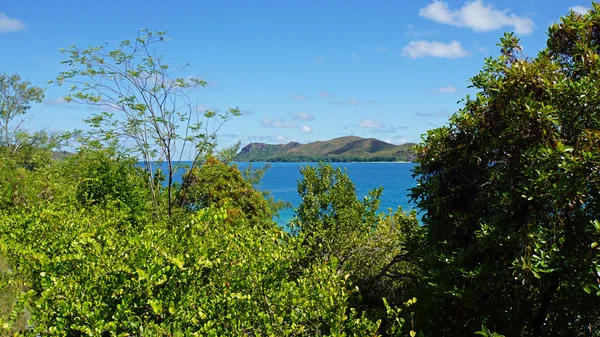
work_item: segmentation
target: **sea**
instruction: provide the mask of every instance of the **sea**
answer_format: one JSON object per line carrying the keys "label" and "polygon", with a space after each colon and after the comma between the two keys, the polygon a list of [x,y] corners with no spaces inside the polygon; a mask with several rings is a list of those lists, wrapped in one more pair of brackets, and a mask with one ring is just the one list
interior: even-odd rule
{"label": "sea", "polygon": [[[416,180],[412,176],[413,163],[383,162],[346,162],[344,163],[330,163],[334,168],[339,167],[346,171],[355,185],[357,195],[361,200],[374,188],[383,187],[383,193],[380,199],[380,211],[385,212],[390,208],[396,210],[400,205],[405,212],[417,208],[411,201],[408,195],[410,189],[416,185]],[[277,162],[269,164],[272,168],[268,169],[260,183],[256,188],[270,191],[276,200],[280,199],[292,203],[292,208],[281,210],[278,216],[273,219],[284,227],[294,217],[295,209],[301,204],[301,199],[298,194],[297,185],[301,177],[300,168],[306,166],[317,166],[317,163]],[[245,162],[234,163],[242,170],[250,164]],[[258,163],[252,163],[253,168],[263,167],[267,163]],[[175,181],[181,181],[181,171],[175,175]]]}

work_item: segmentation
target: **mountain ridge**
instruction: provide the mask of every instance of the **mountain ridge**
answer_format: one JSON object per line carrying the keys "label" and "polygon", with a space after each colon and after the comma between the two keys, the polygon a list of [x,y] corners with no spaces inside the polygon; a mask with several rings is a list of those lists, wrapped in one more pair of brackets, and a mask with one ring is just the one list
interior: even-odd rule
{"label": "mountain ridge", "polygon": [[338,161],[347,162],[351,161],[362,162],[383,161],[387,162],[408,161],[413,161],[417,155],[412,149],[416,144],[410,143],[395,145],[373,138],[364,138],[356,136],[344,136],[325,141],[317,141],[305,144],[294,142],[283,144],[268,144],[259,142],[251,143],[243,147],[237,155],[235,160],[242,162],[308,162],[327,161],[334,162]]}

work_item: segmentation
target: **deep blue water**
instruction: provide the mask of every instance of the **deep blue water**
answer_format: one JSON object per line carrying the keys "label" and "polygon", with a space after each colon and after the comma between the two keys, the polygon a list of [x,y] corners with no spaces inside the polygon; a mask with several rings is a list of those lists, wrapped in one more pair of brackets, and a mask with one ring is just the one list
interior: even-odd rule
{"label": "deep blue water", "polygon": [[[408,189],[414,187],[416,183],[411,173],[414,164],[410,163],[331,163],[333,167],[346,168],[349,176],[356,186],[357,196],[361,199],[368,194],[368,191],[378,187],[384,187],[379,210],[385,211],[389,208],[396,209],[399,205],[406,211],[414,209],[416,205],[409,203]],[[295,208],[302,202],[297,191],[297,183],[301,177],[299,168],[308,165],[316,167],[317,163],[271,163],[271,168],[267,171],[258,188],[271,191],[275,199],[280,199],[290,202]],[[285,225],[294,215],[293,209],[288,209],[280,212],[278,223]],[[241,170],[247,167],[249,163],[236,163]],[[265,163],[252,163],[254,168],[264,167]],[[181,181],[181,173],[175,176],[175,181]]]}

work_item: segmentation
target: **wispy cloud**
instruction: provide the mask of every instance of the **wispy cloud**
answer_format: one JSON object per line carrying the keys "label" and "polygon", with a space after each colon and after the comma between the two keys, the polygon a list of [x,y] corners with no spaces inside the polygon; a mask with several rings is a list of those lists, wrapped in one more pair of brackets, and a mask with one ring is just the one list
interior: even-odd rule
{"label": "wispy cloud", "polygon": [[50,106],[59,106],[64,105],[69,103],[62,97],[56,97],[54,98],[48,98],[43,101],[44,104]]}
{"label": "wispy cloud", "polygon": [[196,112],[203,113],[204,113],[207,111],[212,111],[216,112],[220,110],[218,107],[206,105],[201,104],[197,104],[199,105],[196,105]]}
{"label": "wispy cloud", "polygon": [[319,64],[323,64],[325,60],[324,57],[320,57],[322,56],[318,57],[315,60],[316,63]]}
{"label": "wispy cloud", "polygon": [[487,32],[509,27],[518,34],[530,34],[534,31],[535,25],[532,20],[524,16],[519,16],[511,12],[507,9],[503,10],[496,9],[492,4],[487,4],[480,0],[467,1],[460,9],[450,9],[447,2],[436,0],[419,11],[420,16],[439,23],[459,27],[465,27],[471,29],[476,32]]}
{"label": "wispy cloud", "polygon": [[586,7],[581,5],[579,5],[571,7],[568,9],[578,14],[582,15],[587,14],[590,9]]}
{"label": "wispy cloud", "polygon": [[294,142],[298,140],[295,138],[290,138],[285,136],[279,135],[251,135],[246,138],[251,141],[265,142],[276,143],[285,143]]}
{"label": "wispy cloud", "polygon": [[123,107],[118,105],[111,102],[107,102],[94,104],[89,104],[76,101],[68,101],[61,97],[56,97],[43,100],[43,104],[53,107],[59,107],[62,109],[85,109],[89,111],[96,112],[102,112],[100,111],[111,112],[122,111],[125,109]]}
{"label": "wispy cloud", "polygon": [[479,42],[475,41],[475,50],[480,53],[487,54],[488,54],[488,49],[482,46],[481,45]]}
{"label": "wispy cloud", "polygon": [[219,133],[218,136],[220,138],[234,139],[243,138],[243,135],[235,133]]}
{"label": "wispy cloud", "polygon": [[[311,133],[313,132],[312,128],[307,125],[299,125],[295,122],[291,122],[285,121],[278,117],[272,118],[262,117],[260,121],[262,127],[267,128],[297,128],[300,132],[305,133]],[[295,115],[305,119],[295,119],[298,120],[311,120],[310,118],[314,119],[310,114],[306,113],[299,113]]]}
{"label": "wispy cloud", "polygon": [[246,109],[240,109],[241,116],[242,115],[252,115],[256,113],[252,110]]}
{"label": "wispy cloud", "polygon": [[286,122],[277,117],[273,119],[271,119],[266,117],[262,117],[260,121],[261,121],[261,125],[266,128],[289,128],[296,127],[296,123],[292,122]]}
{"label": "wispy cloud", "polygon": [[443,87],[437,89],[436,91],[439,93],[445,94],[448,93],[455,93],[457,91],[455,87],[450,85]]}
{"label": "wispy cloud", "polygon": [[387,126],[377,130],[378,133],[397,133],[401,131],[399,130],[403,130],[407,128],[408,127],[402,126]]}
{"label": "wispy cloud", "polygon": [[353,126],[360,128],[370,130],[371,132],[384,133],[396,133],[400,130],[407,128],[403,126],[387,126],[379,121],[372,119],[363,119]]}
{"label": "wispy cloud", "polygon": [[375,51],[382,53],[386,53],[390,51],[390,49],[386,47],[379,47],[375,48]]}
{"label": "wispy cloud", "polygon": [[336,98],[336,95],[335,95],[331,93],[322,91],[322,92],[317,93],[319,94],[317,95],[322,98],[326,98],[331,99]]}
{"label": "wispy cloud", "polygon": [[329,102],[330,104],[349,105],[364,105],[375,104],[379,104],[379,102],[374,100],[362,100],[354,98],[351,98],[353,99],[333,101]]}
{"label": "wispy cloud", "polygon": [[427,41],[422,40],[418,41],[411,41],[408,46],[403,48],[403,55],[415,59],[430,56],[440,58],[459,58],[468,56],[469,54],[461,45],[458,41],[453,41],[449,43],[445,43],[436,41]]}
{"label": "wispy cloud", "polygon": [[292,119],[299,121],[303,121],[314,120],[315,118],[310,113],[304,112],[298,112],[292,115]]}
{"label": "wispy cloud", "polygon": [[5,33],[16,32],[24,30],[26,26],[23,22],[17,19],[8,17],[5,13],[1,12],[0,13],[0,33]]}
{"label": "wispy cloud", "polygon": [[423,30],[416,27],[415,25],[410,24],[405,27],[407,27],[407,31],[405,33],[406,36],[412,38],[421,38],[429,36],[435,35],[439,32],[436,30]]}
{"label": "wispy cloud", "polygon": [[308,133],[312,133],[313,131],[314,130],[310,127],[306,125],[303,125],[299,127],[300,132],[305,133],[305,134]]}
{"label": "wispy cloud", "polygon": [[439,112],[431,113],[416,112],[415,115],[420,117],[433,118],[449,117],[450,116],[446,113]]}
{"label": "wispy cloud", "polygon": [[357,126],[361,128],[372,129],[380,129],[384,127],[384,125],[380,122],[376,120],[368,119],[361,119],[357,124]]}
{"label": "wispy cloud", "polygon": [[398,145],[403,144],[408,142],[406,139],[401,136],[397,136],[399,137],[388,138],[390,137],[384,139],[384,142],[389,143],[396,145]]}
{"label": "wispy cloud", "polygon": [[291,93],[290,97],[292,100],[299,101],[305,101],[307,100],[307,96],[304,95],[292,94]]}

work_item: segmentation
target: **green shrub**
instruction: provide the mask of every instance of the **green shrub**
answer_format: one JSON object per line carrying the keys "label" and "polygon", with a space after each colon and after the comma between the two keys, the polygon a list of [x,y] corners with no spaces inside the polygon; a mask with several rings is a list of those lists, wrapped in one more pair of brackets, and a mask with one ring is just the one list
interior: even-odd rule
{"label": "green shrub", "polygon": [[174,227],[162,222],[148,224],[140,231],[125,231],[117,229],[129,214],[110,204],[103,208],[78,209],[76,205],[51,204],[10,215],[0,215],[0,251],[23,278],[28,291],[34,332],[44,335],[97,335],[109,334],[126,335],[222,335],[237,336],[247,334],[270,336],[303,335],[308,336],[331,335],[373,335],[379,324],[360,316],[349,307],[349,297],[352,291],[331,263],[316,263],[304,268],[298,268],[298,262],[303,256],[301,238],[293,238],[275,226],[268,230],[243,218],[228,221],[228,211],[224,208],[209,207],[196,212],[189,220]]}
{"label": "green shrub", "polygon": [[600,62],[598,32],[600,28],[600,7],[594,3],[594,10],[583,16],[573,13],[550,27],[546,49],[533,58],[522,58],[518,39],[508,33],[501,41],[501,56],[487,59],[483,70],[471,80],[477,94],[464,100],[464,107],[450,119],[449,125],[429,131],[418,151],[418,184],[412,193],[425,213],[424,220],[428,233],[428,296],[420,297],[426,304],[420,317],[427,319],[423,325],[430,326],[433,335],[453,336],[478,331],[482,322],[490,329],[509,336],[595,336],[600,328],[600,292],[598,286],[600,267],[600,222],[600,191],[598,181],[600,162],[600,121],[599,104]]}
{"label": "green shrub", "polygon": [[221,162],[213,158],[210,158],[200,166],[192,169],[184,174],[182,185],[178,195],[178,203],[186,210],[196,210],[212,206],[219,207],[227,205],[230,218],[245,218],[254,221],[265,221],[269,222],[273,215],[270,205],[261,193],[255,189],[249,181],[245,180],[238,168]]}

